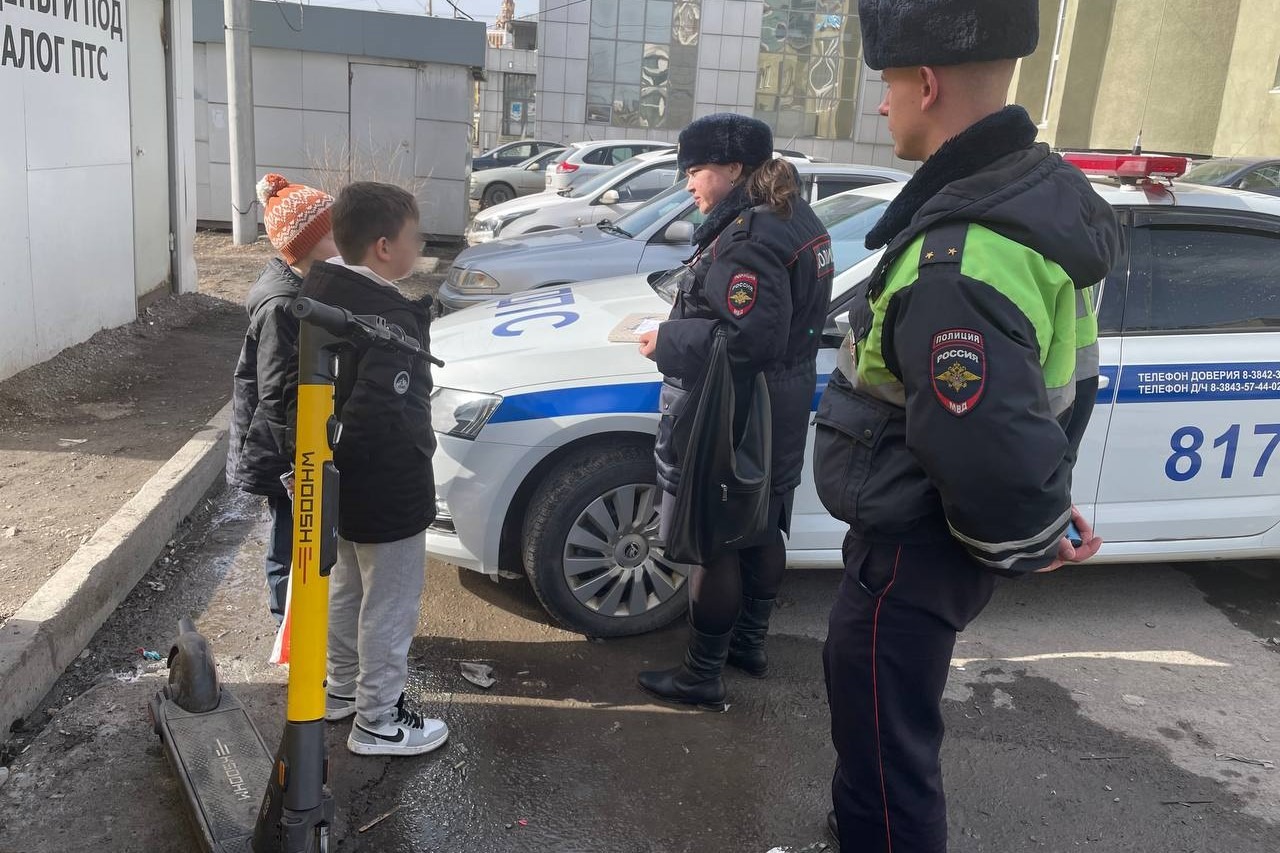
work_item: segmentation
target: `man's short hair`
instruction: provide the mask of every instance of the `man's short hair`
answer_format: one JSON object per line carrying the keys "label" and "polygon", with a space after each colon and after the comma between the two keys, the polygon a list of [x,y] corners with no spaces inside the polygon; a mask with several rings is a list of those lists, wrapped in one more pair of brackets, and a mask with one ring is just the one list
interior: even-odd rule
{"label": "man's short hair", "polygon": [[400,234],[407,222],[418,222],[421,216],[415,196],[398,186],[376,182],[354,182],[342,189],[331,211],[334,242],[346,263],[359,263],[366,255],[369,249],[382,238],[393,240]]}

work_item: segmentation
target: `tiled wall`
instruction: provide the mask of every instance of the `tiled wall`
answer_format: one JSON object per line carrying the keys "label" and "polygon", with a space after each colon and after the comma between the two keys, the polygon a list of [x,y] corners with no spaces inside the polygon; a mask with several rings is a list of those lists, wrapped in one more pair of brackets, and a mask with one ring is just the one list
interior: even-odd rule
{"label": "tiled wall", "polygon": [[[564,0],[541,0],[539,24],[537,137],[567,142],[606,138],[647,138],[675,141],[679,131],[615,127],[585,122],[590,1],[565,5]],[[701,0],[701,20],[694,118],[721,111],[751,114],[754,110],[761,23],[765,0]],[[852,162],[909,169],[915,167],[894,158],[886,120],[877,115],[884,88],[878,73],[864,68],[859,116],[853,140],[830,140],[807,138],[777,141],[779,145],[789,142],[791,148],[836,162]]]}

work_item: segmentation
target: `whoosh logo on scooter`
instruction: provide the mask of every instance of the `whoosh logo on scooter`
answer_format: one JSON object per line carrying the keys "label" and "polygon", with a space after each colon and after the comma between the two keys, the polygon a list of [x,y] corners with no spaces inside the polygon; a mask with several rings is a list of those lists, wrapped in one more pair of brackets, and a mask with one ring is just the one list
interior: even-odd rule
{"label": "whoosh logo on scooter", "polygon": [[218,738],[216,742],[215,754],[220,760],[225,774],[237,800],[244,801],[251,801],[253,796],[245,784],[244,780],[232,755],[231,749]]}
{"label": "whoosh logo on scooter", "polygon": [[302,460],[297,490],[297,505],[299,516],[299,540],[301,544],[314,543],[315,517],[315,502],[316,480],[314,453],[303,451]]}

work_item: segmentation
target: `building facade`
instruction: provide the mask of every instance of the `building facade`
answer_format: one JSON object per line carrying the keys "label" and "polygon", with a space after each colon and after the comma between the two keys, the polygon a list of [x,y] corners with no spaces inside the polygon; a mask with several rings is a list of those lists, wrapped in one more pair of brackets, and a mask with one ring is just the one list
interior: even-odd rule
{"label": "building facade", "polygon": [[[272,172],[334,192],[352,180],[377,180],[399,184],[418,196],[424,234],[445,239],[462,236],[468,215],[468,176],[474,85],[485,63],[485,26],[476,22],[307,5],[303,18],[287,17],[300,11],[254,0],[251,12],[256,174]],[[199,219],[212,223],[228,222],[231,210],[230,157],[222,0],[195,0],[195,89]]]}
{"label": "building facade", "polygon": [[509,140],[533,137],[536,124],[537,108],[536,96],[538,63],[536,22],[513,21],[489,30],[483,79],[476,83],[476,145],[482,152]]}
{"label": "building facade", "polygon": [[25,1],[4,3],[0,27],[0,221],[0,380],[38,363],[102,330],[135,320],[140,305],[158,296],[197,289],[194,255],[195,195],[192,21],[191,0]]}
{"label": "building facade", "polygon": [[1061,149],[1131,149],[1140,131],[1144,150],[1207,156],[1274,156],[1280,153],[1280,1],[1268,0],[1041,0],[1041,49],[1022,63],[1014,88],[1015,99],[1026,106],[1041,127],[1041,139]]}
{"label": "building facade", "polygon": [[876,112],[884,89],[879,75],[863,66],[855,0],[626,0],[541,0],[539,22],[537,136],[569,142],[585,139],[640,137],[674,141],[682,127],[698,117],[722,110],[755,115],[774,127],[776,145],[836,161],[907,167],[894,157],[886,123]]}

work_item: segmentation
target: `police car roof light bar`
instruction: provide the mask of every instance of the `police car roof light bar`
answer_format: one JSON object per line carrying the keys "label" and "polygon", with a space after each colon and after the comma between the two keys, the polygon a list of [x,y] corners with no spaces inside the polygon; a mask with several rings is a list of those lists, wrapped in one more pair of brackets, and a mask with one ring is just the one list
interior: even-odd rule
{"label": "police car roof light bar", "polygon": [[1114,154],[1068,153],[1063,155],[1064,161],[1079,168],[1084,174],[1118,178],[1124,181],[1135,181],[1152,178],[1174,179],[1183,175],[1187,171],[1188,162],[1186,157],[1138,154]]}

